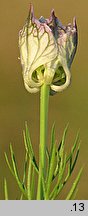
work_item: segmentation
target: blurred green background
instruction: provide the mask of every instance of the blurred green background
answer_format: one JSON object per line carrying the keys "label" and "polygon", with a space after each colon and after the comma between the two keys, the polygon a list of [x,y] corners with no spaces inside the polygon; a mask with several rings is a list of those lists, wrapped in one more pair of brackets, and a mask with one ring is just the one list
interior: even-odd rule
{"label": "blurred green background", "polygon": [[[22,28],[26,18],[28,14],[28,10],[30,1],[28,0],[17,0],[13,1],[9,0],[10,1],[1,1],[0,6],[0,199],[4,199],[3,184],[3,178],[7,177],[8,186],[9,190],[9,198],[14,199],[18,198],[19,194],[18,188],[6,165],[4,157],[5,150],[9,156],[9,143],[12,142],[21,175],[22,175],[24,154],[23,136],[22,131],[25,125],[25,121],[27,120],[30,129],[31,137],[35,152],[38,159],[39,128],[39,93],[32,95],[27,92],[24,87],[21,70],[21,65],[19,60],[18,35],[19,30]],[[72,21],[72,19],[75,15],[77,19],[79,38],[79,42],[76,56],[72,65],[71,71],[72,75],[72,81],[71,85],[67,90],[62,93],[59,93],[52,97],[50,97],[49,118],[49,138],[50,134],[51,127],[54,121],[56,122],[56,138],[60,140],[63,131],[65,126],[69,121],[69,128],[66,146],[65,148],[69,150],[72,144],[78,130],[80,129],[81,149],[77,165],[77,167],[74,172],[73,177],[64,191],[60,198],[63,199],[69,187],[81,166],[84,165],[84,169],[79,186],[79,188],[76,199],[88,199],[88,130],[88,101],[87,97],[88,91],[88,54],[87,56],[88,48],[88,0],[81,1],[65,0],[47,0],[47,4],[42,0],[32,0],[34,7],[35,12],[35,16],[39,18],[42,15],[47,18],[50,16],[50,12],[53,7],[55,10],[56,14],[64,25]]]}

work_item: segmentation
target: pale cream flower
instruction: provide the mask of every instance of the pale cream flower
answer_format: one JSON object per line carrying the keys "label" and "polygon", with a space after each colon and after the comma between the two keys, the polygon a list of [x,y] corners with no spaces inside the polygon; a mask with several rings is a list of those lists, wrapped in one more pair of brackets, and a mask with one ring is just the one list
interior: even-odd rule
{"label": "pale cream flower", "polygon": [[42,17],[41,16],[39,20],[34,17],[33,7],[31,4],[30,7],[29,15],[23,28],[19,33],[19,39],[20,57],[22,66],[23,74],[24,84],[27,90],[32,93],[35,93],[39,91],[41,86],[45,83],[50,86],[51,92],[58,92],[64,90],[70,83],[71,77],[70,68],[76,51],[77,45],[77,31],[76,20],[74,17],[73,21],[73,25],[69,24],[67,26],[63,26],[56,16],[55,15],[54,10],[51,11],[51,15],[49,19],[44,19],[46,18]]}

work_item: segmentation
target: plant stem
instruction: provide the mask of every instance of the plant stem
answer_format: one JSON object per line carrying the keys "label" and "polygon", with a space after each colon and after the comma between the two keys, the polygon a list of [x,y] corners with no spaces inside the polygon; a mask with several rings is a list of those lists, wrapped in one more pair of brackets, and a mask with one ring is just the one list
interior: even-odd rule
{"label": "plant stem", "polygon": [[37,200],[42,200],[44,199],[43,192],[43,188],[42,179],[46,180],[45,179],[46,163],[46,151],[47,137],[47,133],[48,117],[48,110],[49,96],[49,92],[50,88],[49,85],[43,84],[41,88],[40,97],[40,137],[39,154],[39,174],[38,185],[37,196]]}

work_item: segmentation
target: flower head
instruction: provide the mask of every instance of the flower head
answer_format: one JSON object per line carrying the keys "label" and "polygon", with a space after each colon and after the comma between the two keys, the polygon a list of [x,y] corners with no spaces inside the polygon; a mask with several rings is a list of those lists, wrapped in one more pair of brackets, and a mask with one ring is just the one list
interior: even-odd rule
{"label": "flower head", "polygon": [[20,55],[23,73],[24,84],[26,88],[29,92],[34,93],[38,91],[43,83],[45,83],[50,86],[51,91],[56,92],[58,92],[64,90],[70,83],[71,77],[70,68],[76,51],[77,45],[77,29],[76,20],[74,17],[73,21],[73,25],[69,24],[67,26],[63,26],[61,22],[59,20],[55,15],[54,10],[51,11],[51,15],[49,19],[45,19],[45,18],[41,16],[38,20],[34,16],[33,6],[31,5],[30,4],[30,9],[28,17],[25,24],[22,29],[19,33],[19,41]]}

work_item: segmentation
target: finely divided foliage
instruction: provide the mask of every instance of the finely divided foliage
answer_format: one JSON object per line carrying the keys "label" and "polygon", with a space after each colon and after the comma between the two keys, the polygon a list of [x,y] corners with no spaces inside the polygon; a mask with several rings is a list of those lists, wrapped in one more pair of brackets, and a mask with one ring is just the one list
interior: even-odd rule
{"label": "finely divided foliage", "polygon": [[[63,190],[65,186],[72,174],[75,168],[76,163],[78,158],[80,145],[79,134],[77,134],[77,135],[72,148],[68,156],[65,152],[64,147],[66,140],[66,136],[68,128],[68,124],[66,127],[63,134],[61,141],[58,145],[56,145],[55,132],[55,124],[52,129],[51,136],[51,141],[50,150],[47,149],[46,152],[47,164],[46,171],[46,175],[45,180],[42,176],[43,192],[43,199],[46,200],[50,200],[59,199],[61,191],[63,191]],[[35,175],[39,176],[39,170],[34,153],[31,143],[28,127],[26,122],[25,131],[22,133],[24,134],[25,152],[24,166],[23,179],[20,179],[20,173],[18,170],[15,155],[11,144],[10,147],[11,161],[9,162],[6,152],[5,155],[6,161],[9,168],[17,183],[20,190],[20,197],[16,197],[17,199],[21,199],[36,200],[35,186],[36,184],[35,179]],[[68,199],[76,199],[74,195],[77,189],[78,182],[79,182],[82,171],[82,168],[81,168],[70,190],[64,198],[65,199],[70,200]],[[5,178],[4,187],[5,195],[5,199],[8,199],[8,192],[6,179]],[[55,183],[52,189],[52,187],[53,183],[56,178],[56,185]],[[10,164],[12,161],[12,165]]]}

